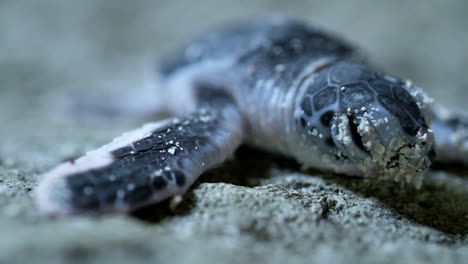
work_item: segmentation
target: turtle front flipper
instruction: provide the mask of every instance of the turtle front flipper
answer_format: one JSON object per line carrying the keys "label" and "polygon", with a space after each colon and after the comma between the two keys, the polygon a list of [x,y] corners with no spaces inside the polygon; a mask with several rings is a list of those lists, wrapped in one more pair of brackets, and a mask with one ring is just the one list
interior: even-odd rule
{"label": "turtle front flipper", "polygon": [[431,125],[434,132],[436,144],[436,157],[435,161],[439,163],[460,163],[468,167],[468,117],[454,114],[442,109],[438,109],[436,112],[436,117]]}
{"label": "turtle front flipper", "polygon": [[226,103],[203,107],[194,113],[180,118],[176,118],[154,123],[149,123],[138,129],[127,133],[115,139],[111,143],[91,152],[80,158],[63,164],[44,175],[44,178],[36,190],[36,197],[40,209],[50,214],[66,215],[111,212],[128,212],[140,207],[182,194],[186,191],[195,180],[205,171],[222,162],[231,156],[242,140],[243,132],[241,115],[233,104]]}

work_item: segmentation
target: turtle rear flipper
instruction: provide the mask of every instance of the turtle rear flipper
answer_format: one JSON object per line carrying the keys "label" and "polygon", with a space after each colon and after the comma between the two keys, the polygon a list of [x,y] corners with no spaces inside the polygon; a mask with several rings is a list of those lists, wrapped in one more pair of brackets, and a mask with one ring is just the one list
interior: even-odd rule
{"label": "turtle rear flipper", "polygon": [[39,207],[47,213],[63,215],[102,212],[128,212],[145,205],[157,202],[184,193],[203,172],[229,158],[242,141],[243,133],[241,116],[234,104],[226,103],[201,108],[195,113],[179,118],[175,118],[159,122],[146,124],[141,128],[127,133],[117,138],[111,143],[91,152],[80,158],[63,164],[46,174],[36,192]]}
{"label": "turtle rear flipper", "polygon": [[468,117],[453,114],[441,109],[438,109],[436,116],[432,124],[432,128],[434,132],[436,143],[436,150],[435,148],[436,156],[435,161],[438,163],[460,163],[468,167]]}

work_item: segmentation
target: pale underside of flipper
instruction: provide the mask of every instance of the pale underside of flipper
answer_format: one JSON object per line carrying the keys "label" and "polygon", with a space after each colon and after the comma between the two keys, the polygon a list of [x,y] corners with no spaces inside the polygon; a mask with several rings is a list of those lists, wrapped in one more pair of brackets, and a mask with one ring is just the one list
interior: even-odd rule
{"label": "pale underside of flipper", "polygon": [[90,152],[78,159],[64,163],[46,174],[35,192],[39,208],[47,213],[61,215],[113,212],[126,212],[185,193],[192,183],[205,171],[229,158],[240,144],[243,136],[242,122],[240,114],[234,105],[227,104],[222,107],[205,107],[192,114],[159,122],[147,124],[140,128],[122,135],[109,144]]}

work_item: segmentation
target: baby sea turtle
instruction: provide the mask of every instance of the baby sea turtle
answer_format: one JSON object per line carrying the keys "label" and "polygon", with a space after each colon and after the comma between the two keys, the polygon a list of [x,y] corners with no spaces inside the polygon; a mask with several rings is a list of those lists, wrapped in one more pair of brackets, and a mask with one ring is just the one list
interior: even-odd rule
{"label": "baby sea turtle", "polygon": [[45,175],[36,192],[39,207],[47,213],[58,214],[72,214],[102,212],[125,212],[172,197],[180,197],[202,173],[228,159],[242,143],[294,158],[305,166],[347,175],[404,181],[420,185],[424,173],[434,159],[440,162],[455,162],[468,163],[468,122],[435,109],[433,102],[425,93],[410,82],[376,70],[365,61],[351,45],[331,35],[307,26],[300,22],[280,17],[269,17],[226,27],[209,33],[189,44],[159,69],[164,84],[158,91],[159,98],[166,100],[166,108],[181,116],[176,118],[148,124],[115,139],[111,143],[91,152],[76,160],[62,164]]}

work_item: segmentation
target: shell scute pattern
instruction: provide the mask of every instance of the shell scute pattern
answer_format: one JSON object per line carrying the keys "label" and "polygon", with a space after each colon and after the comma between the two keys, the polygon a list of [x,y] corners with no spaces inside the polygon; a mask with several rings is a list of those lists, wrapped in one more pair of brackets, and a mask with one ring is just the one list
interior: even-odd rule
{"label": "shell scute pattern", "polygon": [[369,85],[380,95],[386,96],[392,98],[393,96],[393,91],[392,84],[387,81],[382,80],[378,79],[373,79],[369,80]]}
{"label": "shell scute pattern", "polygon": [[312,116],[313,112],[312,107],[312,102],[310,96],[306,95],[303,100],[301,104],[301,108],[307,116]]}
{"label": "shell scute pattern", "polygon": [[246,72],[245,87],[250,87],[254,90],[258,88],[261,89],[266,85],[257,85],[261,79],[263,84],[271,80],[276,88],[288,89],[292,86],[293,82],[308,64],[315,59],[323,58],[324,56],[335,57],[342,57],[351,56],[353,49],[348,43],[339,41],[334,37],[309,27],[305,27],[300,23],[296,23],[289,21],[289,23],[269,27],[268,33],[262,32],[263,41],[258,41],[259,36],[251,37],[261,44],[255,45],[243,45],[247,47],[255,47],[249,48],[236,60],[236,65],[240,66],[240,71]]}
{"label": "shell scute pattern", "polygon": [[329,86],[318,92],[314,97],[314,107],[316,111],[320,111],[326,107],[331,105],[335,103],[337,100],[337,87]]}
{"label": "shell scute pattern", "polygon": [[306,120],[310,120],[312,115],[309,110],[308,98],[313,97],[313,108],[318,115],[322,115],[327,111],[336,107],[337,98],[339,102],[339,109],[359,109],[363,106],[371,106],[373,102],[378,101],[394,115],[398,118],[405,132],[411,135],[415,135],[420,128],[424,126],[425,120],[423,119],[419,108],[412,97],[404,88],[405,83],[397,79],[390,78],[386,78],[371,70],[365,66],[352,64],[344,62],[338,62],[331,67],[324,69],[318,73],[313,82],[308,89],[301,105]]}
{"label": "shell scute pattern", "polygon": [[[331,67],[326,68],[319,72],[305,94],[311,95],[313,98],[314,109],[318,112],[333,105],[339,97],[340,106],[341,104],[344,108],[367,104],[375,100],[374,92],[369,87],[367,82],[373,79],[375,75],[372,71],[363,66],[342,62],[338,62]],[[338,97],[338,89],[341,95]]]}
{"label": "shell scute pattern", "polygon": [[340,94],[340,105],[345,108],[359,108],[362,106],[368,105],[375,100],[375,96],[373,91],[369,88],[368,83],[362,82],[355,83],[344,85],[344,89],[340,89],[341,93]]}

